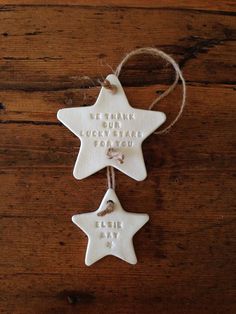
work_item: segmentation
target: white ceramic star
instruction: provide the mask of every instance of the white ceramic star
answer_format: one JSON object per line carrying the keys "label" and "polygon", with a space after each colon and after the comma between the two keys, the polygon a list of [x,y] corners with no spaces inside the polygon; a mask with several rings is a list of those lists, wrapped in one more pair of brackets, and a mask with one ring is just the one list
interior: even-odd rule
{"label": "white ceramic star", "polygon": [[[155,111],[136,109],[132,108],[129,104],[123,89],[118,79],[114,74],[109,74],[106,79],[111,83],[116,86],[117,90],[115,94],[106,88],[102,87],[99,95],[95,104],[91,106],[79,108],[67,108],[59,110],[57,115],[58,119],[78,137],[81,139],[81,148],[73,172],[75,178],[82,179],[98,171],[107,166],[112,166],[138,181],[144,180],[147,174],[141,147],[142,142],[165,121],[166,117],[164,113]],[[117,149],[120,153],[124,154],[124,162],[122,163],[114,159],[108,159],[106,152],[109,147]]]}
{"label": "white ceramic star", "polygon": [[[116,194],[113,189],[108,189],[98,209],[93,212],[76,215],[72,216],[72,221],[88,235],[88,243],[85,260],[85,264],[89,266],[105,256],[109,255],[113,255],[131,264],[136,264],[137,260],[134,249],[132,239],[135,233],[149,220],[149,216],[146,214],[141,214],[126,212],[121,206]],[[105,209],[109,200],[114,201],[114,211],[102,217],[97,215],[97,214]]]}

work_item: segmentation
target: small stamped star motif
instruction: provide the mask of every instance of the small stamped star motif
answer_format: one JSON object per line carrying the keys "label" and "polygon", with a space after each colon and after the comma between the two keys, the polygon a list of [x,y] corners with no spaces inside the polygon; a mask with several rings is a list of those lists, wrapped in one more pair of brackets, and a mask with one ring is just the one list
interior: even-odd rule
{"label": "small stamped star motif", "polygon": [[113,242],[107,242],[106,245],[108,248],[112,248],[113,244]]}
{"label": "small stamped star motif", "polygon": [[[83,230],[88,237],[88,242],[85,260],[85,263],[88,267],[100,259],[108,255],[113,255],[131,264],[136,264],[137,260],[133,245],[133,237],[136,232],[149,220],[149,216],[146,214],[142,214],[126,212],[122,207],[114,190],[112,189],[108,189],[99,207],[96,211],[88,213],[79,214],[72,217],[72,221],[81,229]],[[97,215],[105,208],[108,201],[114,201],[114,211],[103,216]]]}
{"label": "small stamped star motif", "polygon": [[[74,108],[67,108],[59,110],[57,114],[58,119],[81,140],[81,145],[79,153],[74,167],[73,174],[75,178],[82,179],[91,175],[107,166],[111,166],[121,171],[136,180],[140,181],[145,179],[147,174],[141,146],[143,141],[162,124],[165,122],[166,117],[164,113],[156,111],[137,109],[130,106],[124,91],[118,79],[114,74],[109,74],[106,79],[111,85],[116,87],[114,93],[104,87],[102,87],[96,102],[93,106]],[[114,150],[114,154],[117,154],[118,158],[113,158],[107,153],[109,149]]]}

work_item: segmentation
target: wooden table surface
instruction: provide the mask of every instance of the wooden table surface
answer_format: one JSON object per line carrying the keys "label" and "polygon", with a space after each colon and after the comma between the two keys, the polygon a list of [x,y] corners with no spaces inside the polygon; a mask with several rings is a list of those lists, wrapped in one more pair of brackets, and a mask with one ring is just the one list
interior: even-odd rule
{"label": "wooden table surface", "polygon": [[[54,313],[109,313],[208,314],[236,314],[235,261],[235,130],[235,51],[236,1],[175,0],[145,1],[138,0],[24,1],[6,1],[0,7],[0,104],[1,252],[0,263],[1,267],[0,304],[1,313],[43,314]],[[96,210],[106,190],[105,169],[82,181],[76,181],[71,174],[79,148],[79,139],[57,121],[56,113],[60,108],[93,105],[99,92],[98,79],[102,79],[116,67],[124,55],[133,49],[148,46],[157,47],[170,54],[179,62],[187,83],[187,106],[181,119],[171,132],[163,136],[152,135],[144,142],[143,149],[149,177],[145,181],[137,182],[116,171],[118,197],[128,211],[149,213],[150,220],[133,239],[139,263],[134,267],[114,257],[106,257],[90,267],[84,265],[87,237],[70,221],[73,214]],[[173,81],[173,70],[166,64],[146,56],[131,59],[124,68],[120,78],[131,104],[139,108],[147,108],[153,99]],[[181,98],[181,84],[177,90],[154,108],[167,114],[169,123],[177,113]]]}

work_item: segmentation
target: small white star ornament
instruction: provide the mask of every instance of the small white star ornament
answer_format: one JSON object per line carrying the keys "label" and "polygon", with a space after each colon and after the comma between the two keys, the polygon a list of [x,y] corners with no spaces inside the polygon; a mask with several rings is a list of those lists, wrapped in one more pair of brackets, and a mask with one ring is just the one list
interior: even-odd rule
{"label": "small white star ornament", "polygon": [[[85,260],[85,263],[88,267],[100,259],[108,255],[113,255],[131,264],[136,264],[137,260],[134,249],[132,239],[135,233],[149,220],[149,216],[146,214],[141,214],[126,212],[122,207],[113,189],[108,189],[99,207],[96,211],[88,213],[79,214],[72,217],[72,221],[88,235],[88,242]],[[102,216],[101,214],[107,206],[107,202],[112,202],[114,205],[114,210],[111,212]]]}
{"label": "small white star ornament", "polygon": [[[124,91],[118,79],[114,74],[109,74],[106,79],[117,88],[115,94],[103,86],[95,104],[87,107],[71,108],[60,109],[57,114],[58,119],[80,139],[81,143],[80,151],[75,164],[73,174],[75,178],[80,179],[85,178],[107,166],[111,166],[119,170],[134,179],[140,181],[145,179],[147,174],[141,147],[143,141],[165,121],[166,117],[164,113],[155,111],[138,109],[132,108],[129,104]],[[109,148],[117,149],[124,157],[123,164],[116,159],[109,159],[106,153]]]}

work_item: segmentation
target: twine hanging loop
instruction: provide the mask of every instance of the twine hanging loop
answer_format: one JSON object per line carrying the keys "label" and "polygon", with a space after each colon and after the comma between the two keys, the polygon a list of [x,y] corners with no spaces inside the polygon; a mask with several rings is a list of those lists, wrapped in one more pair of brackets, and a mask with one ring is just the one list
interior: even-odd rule
{"label": "twine hanging loop", "polygon": [[[151,55],[155,57],[164,59],[172,65],[175,71],[175,79],[172,85],[153,101],[149,106],[149,110],[153,109],[154,105],[173,91],[177,85],[179,80],[181,81],[182,85],[183,94],[182,95],[182,99],[179,110],[175,118],[163,129],[159,131],[153,133],[158,135],[165,134],[169,132],[171,128],[175,125],[182,115],[184,108],[186,104],[186,85],[185,80],[179,66],[173,58],[169,55],[159,49],[150,47],[140,48],[132,51],[125,56],[115,70],[115,74],[118,78],[124,65],[130,58],[136,55],[147,54]],[[107,169],[107,176],[108,188],[115,189],[115,172],[113,167],[109,166]],[[124,156],[119,155],[118,151],[114,151],[111,147],[106,153],[109,159],[113,159],[111,158],[117,159],[122,164],[124,160]],[[109,81],[105,80],[104,82],[100,82],[103,87],[110,89],[113,93],[116,92],[116,85],[111,85]]]}
{"label": "twine hanging loop", "polygon": [[176,62],[172,57],[161,50],[160,50],[156,48],[149,47],[145,47],[147,48],[140,48],[132,51],[125,56],[117,67],[115,71],[115,75],[118,77],[119,76],[124,65],[130,58],[136,55],[147,54],[151,55],[154,57],[163,59],[170,63],[173,67],[175,71],[175,79],[172,85],[152,102],[149,107],[150,110],[153,109],[154,105],[169,94],[174,90],[179,80],[181,81],[183,90],[182,99],[179,111],[174,119],[168,126],[163,129],[159,131],[154,132],[154,134],[164,134],[170,131],[170,130],[176,123],[180,118],[183,112],[184,108],[186,104],[186,85],[185,80],[181,71],[178,64]]}

